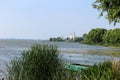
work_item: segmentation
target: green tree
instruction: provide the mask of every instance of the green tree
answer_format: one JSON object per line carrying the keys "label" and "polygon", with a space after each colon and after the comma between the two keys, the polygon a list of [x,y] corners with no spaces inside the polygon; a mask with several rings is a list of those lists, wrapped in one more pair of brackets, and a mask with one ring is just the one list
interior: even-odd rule
{"label": "green tree", "polygon": [[110,43],[115,44],[119,44],[120,42],[120,28],[117,28],[113,30],[111,34],[110,41]]}
{"label": "green tree", "polygon": [[95,28],[97,29],[92,29],[88,34],[88,38],[91,44],[98,43],[102,43],[103,41],[103,37],[104,33],[108,30],[100,28]]}
{"label": "green tree", "polygon": [[75,42],[79,42],[83,41],[83,38],[81,37],[76,37],[74,41]]}
{"label": "green tree", "polygon": [[59,37],[55,38],[50,38],[49,41],[57,42],[61,42],[64,41],[63,38]]}
{"label": "green tree", "polygon": [[120,33],[119,35],[120,31],[120,28],[117,28],[113,30],[109,30],[104,34],[103,39],[104,44],[106,45],[119,46],[120,46]]}
{"label": "green tree", "polygon": [[104,35],[103,37],[103,41],[105,45],[110,45],[111,43],[110,44],[110,39],[112,34],[112,30],[108,30]]}
{"label": "green tree", "polygon": [[97,0],[93,3],[93,7],[99,11],[100,12],[100,16],[103,16],[105,12],[106,16],[106,18],[107,18],[110,24],[111,24],[113,21],[114,25],[118,22],[119,24],[120,20],[120,0]]}
{"label": "green tree", "polygon": [[83,34],[83,37],[82,35],[83,39],[82,43],[90,44],[90,41],[88,37],[88,34],[84,33],[86,34]]}

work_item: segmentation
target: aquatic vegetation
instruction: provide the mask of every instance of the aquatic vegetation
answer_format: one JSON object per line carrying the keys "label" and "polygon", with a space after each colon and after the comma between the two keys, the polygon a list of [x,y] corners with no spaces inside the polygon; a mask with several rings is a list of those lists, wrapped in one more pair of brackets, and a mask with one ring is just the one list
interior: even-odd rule
{"label": "aquatic vegetation", "polygon": [[23,51],[21,57],[17,57],[12,60],[11,61],[11,66],[8,66],[9,78],[11,80],[59,80],[57,79],[61,80],[63,79],[60,79],[65,77],[61,77],[63,72],[61,63],[60,59],[58,57],[58,51],[56,46],[46,45],[35,45],[31,47],[31,49]]}
{"label": "aquatic vegetation", "polygon": [[116,62],[118,63],[108,62],[102,62],[104,63],[96,64],[93,66],[89,68],[85,69],[84,68],[81,72],[81,76],[82,80],[120,80],[120,75],[119,77],[120,73],[120,63]]}
{"label": "aquatic vegetation", "polygon": [[113,72],[114,72],[112,67],[112,63],[110,62],[103,62],[105,63],[101,63],[97,65],[95,64],[94,66],[87,69],[83,69],[81,72],[81,78],[84,80],[113,80],[114,77]]}
{"label": "aquatic vegetation", "polygon": [[81,70],[79,71],[66,70],[60,59],[60,57],[58,57],[59,53],[57,48],[56,46],[46,45],[40,45],[36,44],[38,45],[33,45],[30,49],[26,50],[25,50],[21,53],[21,57],[16,57],[12,60],[11,61],[9,66],[8,67],[9,76],[9,80],[82,80],[80,79],[85,80],[120,80],[120,76],[119,78],[120,72],[120,63],[119,61],[105,62],[99,64],[95,64],[95,65]]}
{"label": "aquatic vegetation", "polygon": [[[11,61],[9,66],[8,67],[9,76],[9,80],[76,80],[76,75],[77,73],[73,71],[69,71],[64,69],[64,67],[61,62],[61,61],[58,57],[58,51],[56,46],[46,45],[35,45],[31,47],[31,49],[23,51],[21,57],[17,57],[12,60]],[[77,75],[80,79],[80,76],[78,76],[79,75],[81,74],[79,74]]]}

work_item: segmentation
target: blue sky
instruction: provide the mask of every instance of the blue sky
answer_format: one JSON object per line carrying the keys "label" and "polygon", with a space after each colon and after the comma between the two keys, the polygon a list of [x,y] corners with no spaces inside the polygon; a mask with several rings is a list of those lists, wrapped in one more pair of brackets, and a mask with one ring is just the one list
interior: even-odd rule
{"label": "blue sky", "polygon": [[0,0],[0,38],[7,38],[26,39],[48,39],[51,37],[55,37],[60,36],[67,37],[69,33],[74,32],[75,32],[77,36],[81,36],[85,33],[87,33],[93,28],[98,28],[96,27],[110,29],[116,28],[120,26],[120,24],[118,24],[114,27],[113,25],[109,25],[108,21],[103,17],[99,18],[99,13],[97,10],[93,9],[92,4],[95,0],[87,0],[89,1],[83,0]]}

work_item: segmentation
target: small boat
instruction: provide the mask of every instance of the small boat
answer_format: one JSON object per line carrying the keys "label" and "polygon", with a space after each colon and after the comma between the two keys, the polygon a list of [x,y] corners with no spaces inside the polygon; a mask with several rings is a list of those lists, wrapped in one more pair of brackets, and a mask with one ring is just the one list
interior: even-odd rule
{"label": "small boat", "polygon": [[65,69],[75,71],[82,71],[80,70],[85,69],[91,67],[87,65],[75,64],[71,64],[67,63],[69,64],[65,64]]}

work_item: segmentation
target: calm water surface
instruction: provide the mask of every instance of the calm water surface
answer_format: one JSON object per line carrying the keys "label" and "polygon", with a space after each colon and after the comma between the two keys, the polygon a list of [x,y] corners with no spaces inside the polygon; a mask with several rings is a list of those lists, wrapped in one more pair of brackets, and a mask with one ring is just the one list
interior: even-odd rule
{"label": "calm water surface", "polygon": [[[34,44],[42,44],[57,45],[60,52],[61,58],[64,62],[69,63],[67,62],[71,63],[80,64],[93,65],[94,63],[98,63],[103,61],[106,60],[110,60],[111,58],[111,56],[103,54],[105,53],[109,53],[113,51],[114,52],[120,52],[120,48],[111,48],[100,46],[94,46],[82,44],[77,43],[63,42],[50,42],[46,41],[34,40],[14,40],[10,39],[12,40],[0,40],[0,71],[1,69],[4,73],[6,70],[6,66],[5,68],[6,63],[8,63],[12,58],[16,56],[20,56],[21,51],[29,48]],[[117,57],[118,59],[120,58],[118,57]],[[0,75],[2,75],[1,73]]]}

